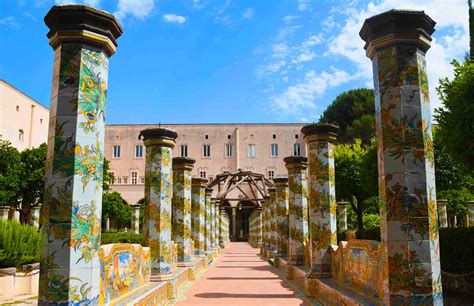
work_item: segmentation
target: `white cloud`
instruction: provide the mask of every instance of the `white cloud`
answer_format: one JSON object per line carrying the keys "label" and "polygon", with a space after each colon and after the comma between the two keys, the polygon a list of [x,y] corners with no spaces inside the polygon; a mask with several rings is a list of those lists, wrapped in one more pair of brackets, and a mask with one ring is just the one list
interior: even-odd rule
{"label": "white cloud", "polygon": [[0,18],[0,27],[4,26],[14,30],[17,30],[21,28],[20,24],[18,22],[14,16],[6,16],[8,17]]}
{"label": "white cloud", "polygon": [[55,4],[60,5],[75,4],[79,3],[78,2],[74,0],[55,0]]}
{"label": "white cloud", "polygon": [[186,22],[186,17],[174,14],[164,14],[163,16],[163,20],[166,22],[180,24],[182,24]]}
{"label": "white cloud", "polygon": [[245,19],[250,19],[254,16],[255,12],[256,11],[252,8],[249,8],[245,9],[242,13],[242,17]]}
{"label": "white cloud", "polygon": [[329,48],[328,55],[339,55],[347,58],[356,66],[358,76],[368,81],[372,79],[372,69],[370,61],[365,55],[364,42],[360,39],[358,32],[365,19],[377,14],[394,8],[405,9],[423,10],[437,22],[436,29],[448,31],[449,35],[439,38],[435,31],[431,49],[427,53],[427,67],[430,89],[431,105],[432,109],[441,106],[436,90],[439,78],[453,75],[452,68],[450,64],[453,58],[461,58],[467,50],[469,42],[468,29],[468,15],[467,4],[463,1],[427,0],[420,0],[416,2],[409,0],[384,0],[376,4],[369,3],[367,7],[359,10],[349,7],[333,10],[333,12],[339,11],[347,17],[339,34],[328,43]]}
{"label": "white cloud", "polygon": [[141,19],[143,19],[147,17],[151,14],[154,7],[154,0],[118,0],[117,10],[114,14],[117,18],[122,19],[129,15]]}
{"label": "white cloud", "polygon": [[193,0],[193,5],[194,9],[199,10],[203,9],[203,8],[208,4],[204,2],[199,0]]}
{"label": "white cloud", "polygon": [[271,100],[271,106],[275,112],[282,112],[286,115],[302,115],[317,108],[316,99],[321,96],[331,87],[335,87],[354,79],[354,76],[345,71],[332,68],[331,72],[322,71],[319,75],[313,70],[308,71],[301,82],[288,86],[284,92],[274,96]]}
{"label": "white cloud", "polygon": [[289,24],[293,22],[299,18],[301,16],[295,15],[288,15],[284,17],[283,16],[283,20],[285,24]]}
{"label": "white cloud", "polygon": [[303,11],[309,10],[311,8],[310,5],[310,1],[308,0],[298,0],[297,5],[298,3],[298,10]]}

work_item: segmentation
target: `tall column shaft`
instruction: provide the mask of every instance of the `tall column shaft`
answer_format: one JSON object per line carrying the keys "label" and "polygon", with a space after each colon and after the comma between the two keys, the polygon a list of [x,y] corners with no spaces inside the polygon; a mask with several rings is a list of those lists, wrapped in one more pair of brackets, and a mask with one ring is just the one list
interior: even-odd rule
{"label": "tall column shaft", "polygon": [[447,206],[447,202],[446,200],[439,199],[437,202],[438,213],[439,225],[440,228],[447,228],[448,226],[448,219]]}
{"label": "tall column shaft", "polygon": [[172,263],[171,244],[172,238],[171,228],[173,184],[172,167],[172,150],[175,145],[175,139],[178,137],[176,131],[164,128],[150,128],[142,131],[139,136],[143,138],[146,149],[145,182],[145,203],[146,205],[144,223],[144,238],[150,248],[151,258],[151,281],[158,281],[163,280],[172,276]]}
{"label": "tall column shaft", "polygon": [[341,231],[346,231],[348,227],[347,226],[347,210],[348,202],[340,202],[338,203],[337,204],[337,208],[338,226],[338,230]]}
{"label": "tall column shaft", "polygon": [[288,178],[284,177],[285,178],[275,178],[274,181],[276,189],[276,215],[277,227],[278,251],[277,249],[278,255],[285,257],[288,255],[289,231],[289,214],[288,199],[289,195],[288,186]]}
{"label": "tall column shaft", "polygon": [[211,223],[212,222],[211,215],[211,201],[212,189],[206,188],[205,191],[205,251],[208,252],[210,251],[212,247],[211,242],[211,228],[212,230]]}
{"label": "tall column shaft", "polygon": [[467,217],[468,222],[467,226],[470,227],[474,227],[474,201],[470,201],[467,203],[468,213]]}
{"label": "tall column shaft", "polygon": [[33,226],[38,229],[40,224],[39,222],[40,220],[40,215],[41,207],[42,205],[40,204],[32,209],[31,218],[31,222],[32,226]]}
{"label": "tall column shaft", "polygon": [[220,234],[219,244],[223,249],[225,242],[226,244],[226,226],[225,213],[225,209],[222,208],[222,206],[219,210],[219,216],[220,222],[219,220]]}
{"label": "tall column shaft", "polygon": [[191,230],[191,173],[195,161],[196,160],[184,157],[175,157],[173,160],[173,199],[172,197],[173,215],[172,219],[173,225],[173,238],[178,248],[177,252],[179,265],[185,265],[191,262],[192,253],[191,246],[192,233]]}
{"label": "tall column shaft", "polygon": [[205,254],[206,244],[206,230],[205,226],[206,203],[206,199],[205,190],[207,183],[207,179],[196,178],[192,178],[192,231],[194,242],[195,254],[201,256]]}
{"label": "tall column shaft", "polygon": [[384,280],[384,302],[388,305],[442,305],[443,301],[442,294],[434,165],[434,158],[428,85],[425,54],[429,48],[435,22],[422,11],[404,11],[392,10],[366,20],[360,33],[366,45],[367,54],[373,64],[376,111],[376,127],[378,150],[379,190],[381,205],[381,238],[386,250],[387,276]]}
{"label": "tall column shaft", "polygon": [[307,186],[307,158],[299,156],[291,156],[284,159],[285,165],[288,170],[289,190],[289,257],[289,263],[295,265],[304,265],[305,261],[304,254],[304,248],[308,238],[308,219]]}
{"label": "tall column shaft", "polygon": [[278,252],[278,247],[277,226],[277,210],[276,193],[276,189],[274,188],[270,188],[268,189],[270,197],[269,202],[269,219],[270,241],[270,250],[274,253]]}
{"label": "tall column shaft", "polygon": [[139,228],[140,210],[140,204],[135,204],[137,205],[132,205],[131,212],[131,232],[134,234],[139,234]]}
{"label": "tall column shaft", "polygon": [[123,31],[117,21],[111,14],[81,5],[53,6],[44,19],[50,31],[47,35],[54,52],[53,80],[51,100],[45,181],[44,208],[41,217],[42,223],[39,292],[39,304],[97,304],[99,299],[100,277],[100,265],[98,253],[100,244],[105,123],[106,98],[109,57],[114,53],[117,39]]}
{"label": "tall column shaft", "polygon": [[221,239],[220,222],[220,202],[216,200],[215,205],[215,223],[216,241],[216,248],[219,248]]}
{"label": "tall column shaft", "polygon": [[236,207],[232,207],[232,236],[236,239],[238,238],[237,231],[237,209]]}
{"label": "tall column shaft", "polygon": [[302,130],[308,149],[309,186],[309,228],[312,252],[311,269],[311,276],[316,277],[330,277],[331,273],[330,269],[331,263],[329,248],[331,244],[337,244],[336,202],[335,188],[334,147],[334,143],[337,137],[338,126],[330,124],[313,124],[302,127]]}

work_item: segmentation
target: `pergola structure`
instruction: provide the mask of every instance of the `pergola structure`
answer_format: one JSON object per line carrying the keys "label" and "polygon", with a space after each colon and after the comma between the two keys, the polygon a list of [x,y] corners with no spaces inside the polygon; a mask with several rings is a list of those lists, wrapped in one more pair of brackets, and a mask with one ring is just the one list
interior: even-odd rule
{"label": "pergola structure", "polygon": [[210,188],[217,186],[217,195],[215,195],[215,199],[221,202],[226,201],[249,201],[261,208],[261,203],[265,198],[269,196],[268,188],[274,187],[274,184],[269,180],[264,177],[264,175],[248,171],[242,171],[240,168],[238,171],[233,173],[229,172],[225,172],[216,176],[216,178],[207,186]]}

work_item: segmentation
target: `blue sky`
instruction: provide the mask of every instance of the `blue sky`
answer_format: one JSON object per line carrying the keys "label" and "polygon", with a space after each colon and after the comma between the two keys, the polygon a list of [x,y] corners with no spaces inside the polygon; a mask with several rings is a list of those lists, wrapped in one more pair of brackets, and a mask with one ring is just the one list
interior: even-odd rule
{"label": "blue sky", "polygon": [[371,63],[365,55],[358,33],[365,18],[393,8],[423,9],[438,23],[432,46],[427,56],[432,107],[439,107],[440,103],[434,89],[440,77],[452,77],[451,60],[462,58],[468,49],[468,16],[466,0],[385,0],[373,1],[287,0],[283,1],[267,0],[252,1],[244,0],[75,0],[0,0],[0,77],[47,106],[50,100],[53,59],[53,52],[46,40],[47,29],[42,19],[52,5],[75,2],[88,4],[115,14],[125,28],[117,52],[111,59],[109,73],[107,123],[188,123],[307,122],[316,121],[327,106],[342,91],[360,87],[372,87]]}

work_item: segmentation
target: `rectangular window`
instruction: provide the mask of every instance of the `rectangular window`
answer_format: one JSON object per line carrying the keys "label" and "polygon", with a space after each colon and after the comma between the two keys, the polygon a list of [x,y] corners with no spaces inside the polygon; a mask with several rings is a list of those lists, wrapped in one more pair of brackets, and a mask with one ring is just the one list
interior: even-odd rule
{"label": "rectangular window", "polygon": [[124,184],[128,184],[128,177],[123,177],[123,182]]}
{"label": "rectangular window", "polygon": [[117,179],[117,184],[122,184],[122,179],[123,178],[119,177]]}
{"label": "rectangular window", "polygon": [[273,179],[274,177],[274,171],[273,170],[269,170],[268,173],[268,177],[269,179]]}
{"label": "rectangular window", "polygon": [[141,176],[143,177],[140,177],[140,183],[143,184],[145,183],[145,177]]}
{"label": "rectangular window", "polygon": [[179,156],[183,157],[187,157],[188,155],[188,146],[186,145],[181,145],[180,150],[181,148],[181,153],[180,151],[181,155]]}
{"label": "rectangular window", "polygon": [[143,157],[143,146],[141,145],[136,145],[135,148],[135,156],[136,158],[140,158]]}
{"label": "rectangular window", "polygon": [[120,156],[120,146],[118,145],[114,145],[113,148],[113,157],[115,158],[119,158]]}
{"label": "rectangular window", "polygon": [[203,156],[206,157],[210,157],[211,155],[211,146],[207,144],[203,145]]}
{"label": "rectangular window", "polygon": [[233,145],[231,144],[226,144],[226,157],[232,157],[233,155]]}
{"label": "rectangular window", "polygon": [[277,157],[278,155],[278,144],[271,144],[271,156],[273,157]]}
{"label": "rectangular window", "polygon": [[136,170],[135,172],[134,170],[131,174],[131,184],[136,185],[137,183],[137,178],[138,178]]}
{"label": "rectangular window", "polygon": [[250,158],[254,158],[256,155],[256,145],[254,144],[249,144],[248,147],[248,157]]}
{"label": "rectangular window", "polygon": [[299,156],[301,155],[300,144],[296,143],[295,145],[294,143],[293,150],[293,155],[295,156]]}
{"label": "rectangular window", "polygon": [[205,180],[206,176],[206,171],[200,171],[200,178],[204,178]]}
{"label": "rectangular window", "polygon": [[212,182],[213,180],[213,176],[210,176],[209,178],[209,182]]}

